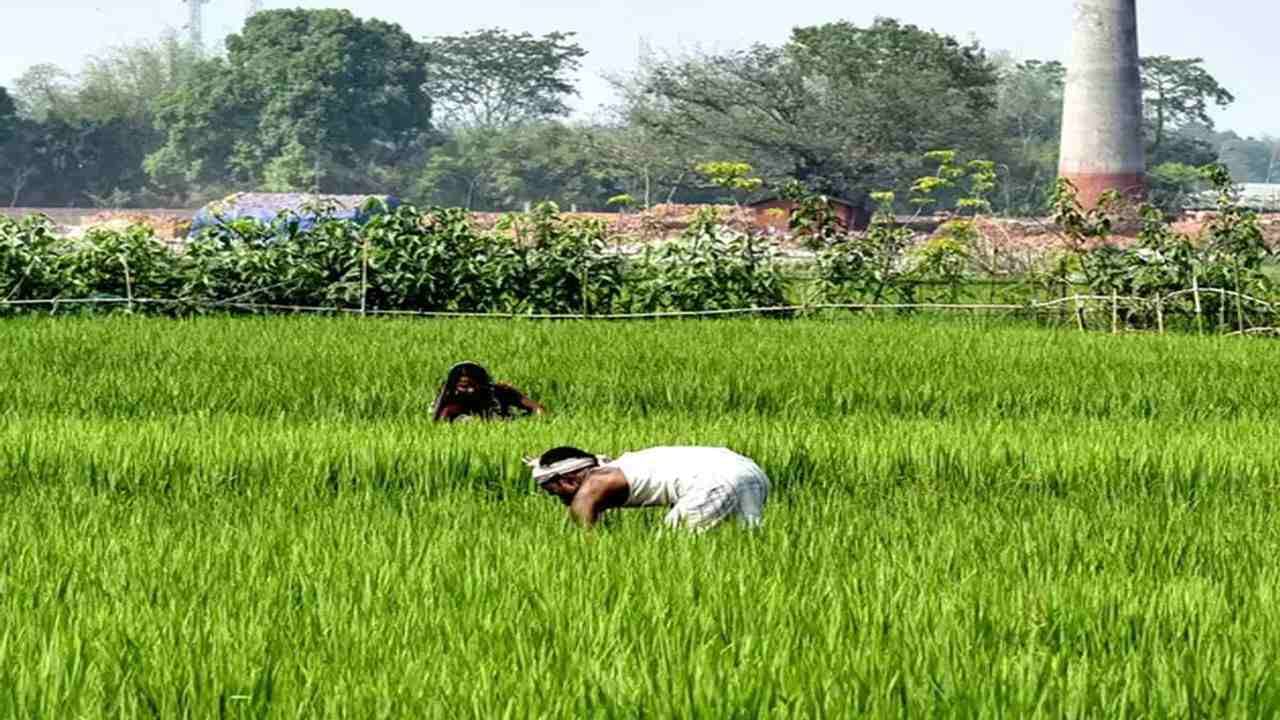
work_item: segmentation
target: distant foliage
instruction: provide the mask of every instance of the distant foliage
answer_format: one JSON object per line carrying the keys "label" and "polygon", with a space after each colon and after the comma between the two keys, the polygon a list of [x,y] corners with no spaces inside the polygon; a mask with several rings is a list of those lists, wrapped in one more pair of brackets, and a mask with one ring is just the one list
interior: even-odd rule
{"label": "distant foliage", "polygon": [[740,195],[758,190],[763,186],[764,182],[761,178],[752,176],[753,170],[751,165],[744,162],[727,162],[722,161],[702,163],[696,166],[695,170],[714,186],[719,187],[733,194],[734,202],[737,203]]}
{"label": "distant foliage", "polygon": [[844,230],[841,226],[836,209],[828,196],[814,193],[797,181],[791,181],[783,185],[781,196],[794,204],[788,219],[788,228],[793,239],[808,250],[819,250],[837,240]]}

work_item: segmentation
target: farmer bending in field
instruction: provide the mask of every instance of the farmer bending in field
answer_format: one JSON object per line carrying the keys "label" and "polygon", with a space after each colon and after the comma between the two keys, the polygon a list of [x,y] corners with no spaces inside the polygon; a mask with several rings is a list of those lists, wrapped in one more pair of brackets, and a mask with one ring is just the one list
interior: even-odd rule
{"label": "farmer bending in field", "polygon": [[477,419],[510,418],[517,410],[527,414],[545,414],[545,408],[508,384],[493,382],[487,370],[474,362],[464,362],[456,365],[451,369],[436,398],[433,409],[433,420],[448,422]]}
{"label": "farmer bending in field", "polygon": [[768,497],[769,481],[762,469],[750,459],[724,448],[696,447],[659,447],[627,453],[614,460],[571,447],[560,447],[547,451],[538,460],[525,459],[532,469],[533,478],[543,490],[559,498],[573,519],[587,527],[594,525],[605,511],[625,507],[665,506],[671,508],[664,521],[668,527],[703,531],[732,516],[745,526],[754,528],[762,524],[764,506]]}

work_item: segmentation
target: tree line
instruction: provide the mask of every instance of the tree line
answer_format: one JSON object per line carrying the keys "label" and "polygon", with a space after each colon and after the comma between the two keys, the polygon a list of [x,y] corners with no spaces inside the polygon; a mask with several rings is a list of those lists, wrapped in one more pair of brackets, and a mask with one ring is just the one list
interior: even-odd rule
{"label": "tree line", "polygon": [[[795,28],[786,42],[719,53],[648,54],[630,71],[611,78],[618,101],[587,120],[568,119],[584,52],[572,33],[527,34],[489,28],[459,35],[416,39],[392,22],[358,18],[346,10],[274,10],[257,14],[215,54],[205,54],[173,37],[111,50],[74,73],[49,65],[32,66],[10,89],[0,88],[0,204],[15,206],[188,207],[240,190],[389,193],[419,204],[506,211],[547,200],[582,209],[604,209],[621,196],[638,205],[724,201],[738,197],[695,169],[721,160],[745,163],[772,188],[796,182],[810,191],[862,202],[872,190],[900,188],[921,173],[921,156],[939,147],[993,160],[999,188],[990,199],[996,212],[1033,215],[1047,211],[1054,191],[1065,69],[1058,62],[1026,61],[885,17],[865,26],[842,22]],[[1149,165],[1157,198],[1188,193],[1201,181],[1195,167],[1220,160],[1239,182],[1280,181],[1280,142],[1273,138],[1245,138],[1215,128],[1209,112],[1234,100],[1197,58],[1143,58]]]}

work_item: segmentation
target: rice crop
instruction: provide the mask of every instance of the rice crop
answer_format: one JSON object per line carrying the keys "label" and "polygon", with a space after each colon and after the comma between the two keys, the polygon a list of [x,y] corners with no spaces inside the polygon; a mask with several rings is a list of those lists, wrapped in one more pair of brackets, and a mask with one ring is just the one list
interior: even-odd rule
{"label": "rice crop", "polygon": [[[715,321],[618,324],[274,318],[109,319],[19,318],[0,323],[0,717],[891,717],[1266,717],[1280,715],[1280,445],[1280,345],[1237,338],[1099,335],[972,320]],[[663,443],[728,445],[755,458],[774,481],[762,532],[727,527],[697,538],[659,531],[661,510],[619,512],[592,534],[568,526],[558,503],[535,494],[520,458],[566,442],[607,454]],[[442,373],[459,359],[475,359],[550,407],[551,416],[503,424],[432,425],[427,412]]]}

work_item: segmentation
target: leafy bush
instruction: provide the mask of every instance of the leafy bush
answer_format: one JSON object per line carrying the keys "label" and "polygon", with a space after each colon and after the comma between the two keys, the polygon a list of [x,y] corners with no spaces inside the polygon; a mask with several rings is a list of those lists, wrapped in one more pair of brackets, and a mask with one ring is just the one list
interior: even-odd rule
{"label": "leafy bush", "polygon": [[65,251],[58,255],[58,276],[61,283],[61,296],[75,299],[102,298],[174,298],[181,283],[178,256],[155,236],[153,230],[147,226],[135,225],[124,230],[92,229],[80,239],[67,244]]}
{"label": "leafy bush", "polygon": [[[144,298],[171,302],[145,306],[182,313],[261,304],[379,310],[578,314],[718,310],[786,305],[788,290],[777,254],[762,237],[729,228],[713,208],[702,209],[677,240],[652,246],[630,265],[610,250],[603,222],[565,219],[551,202],[525,213],[506,216],[493,231],[476,230],[462,209],[376,208],[364,226],[323,209],[307,209],[308,223],[289,211],[268,222],[238,218],[207,227],[181,252],[173,251],[144,226],[91,230],[82,238],[61,238],[48,218],[0,219],[0,299]],[[1194,304],[1201,324],[1207,316],[1235,329],[1273,323],[1271,306],[1241,296],[1271,297],[1273,289],[1262,269],[1270,254],[1256,213],[1240,207],[1229,174],[1219,166],[1201,169],[1202,178],[1219,192],[1219,210],[1198,239],[1176,233],[1156,206],[1143,207],[1137,244],[1121,248],[1112,243],[1111,195],[1099,208],[1084,210],[1068,180],[1059,183],[1054,196],[1054,219],[1067,242],[1065,252],[1051,257],[1017,292],[1044,291],[1055,297],[1075,292],[1151,299],[1121,310],[1126,324],[1151,327],[1157,320],[1156,299],[1177,296],[1163,312],[1187,315]],[[784,194],[798,203],[791,227],[817,252],[814,297],[827,302],[913,304],[924,300],[958,302],[972,277],[984,272],[979,254],[983,231],[978,219],[992,185],[989,163],[974,161],[960,166],[950,153],[938,153],[939,174],[912,187],[918,205],[932,193],[957,195],[958,214],[922,245],[893,217],[894,194],[874,193],[879,208],[867,233],[841,230],[828,200],[790,187]],[[1199,288],[1193,302],[1182,290]]]}
{"label": "leafy bush", "polygon": [[53,223],[47,216],[34,215],[18,220],[0,215],[0,300],[48,299],[56,296],[62,289],[59,273],[56,249],[59,242]]}
{"label": "leafy bush", "polygon": [[[1209,287],[1214,287],[1255,296],[1267,297],[1274,287],[1263,271],[1263,265],[1270,255],[1259,221],[1257,212],[1240,206],[1238,192],[1228,170],[1222,165],[1212,165],[1202,169],[1205,180],[1216,190],[1218,197],[1217,213],[1205,229],[1205,246],[1197,270]],[[1233,299],[1221,301],[1233,304],[1237,326],[1246,324],[1246,315],[1261,309],[1254,305],[1248,305],[1238,296]]]}
{"label": "leafy bush", "polygon": [[299,216],[284,212],[269,224],[250,219],[236,219],[208,227],[194,240],[184,258],[184,288],[187,298],[208,301],[238,301],[249,303],[319,306],[358,303],[360,295],[361,245],[358,224],[335,218],[331,212],[319,212],[313,226],[304,228]]}
{"label": "leafy bush", "polygon": [[750,307],[768,307],[786,304],[784,279],[775,253],[750,234],[731,231],[723,227],[715,210],[709,208],[700,211],[679,239],[648,248],[635,267],[635,279],[630,301],[632,309],[641,312],[664,310],[708,310]]}
{"label": "leafy bush", "polygon": [[599,220],[563,220],[555,203],[542,203],[526,214],[507,216],[499,227],[514,232],[524,259],[524,276],[519,299],[519,309],[529,312],[566,314],[577,313],[605,313],[613,310],[624,285],[622,258],[607,253],[607,227]]}
{"label": "leafy bush", "polygon": [[369,305],[376,308],[440,311],[486,311],[502,309],[511,302],[521,262],[512,243],[481,236],[473,229],[465,212],[457,209],[431,209],[424,214],[410,206],[402,206],[394,212],[375,216],[365,228],[364,239],[369,249]]}
{"label": "leafy bush", "polygon": [[237,219],[207,229],[188,245],[185,255],[182,296],[197,305],[238,299],[247,302],[278,302],[288,281],[281,280],[286,271],[283,265],[282,255],[275,246],[277,224],[266,224],[250,219]]}
{"label": "leafy bush", "polygon": [[268,225],[251,220],[235,220],[206,230],[190,247],[186,273],[187,295],[212,300],[238,298],[253,303],[358,307],[362,301],[361,288],[367,284],[364,306],[376,310],[578,313],[585,308],[597,313],[610,311],[622,287],[622,260],[605,252],[605,228],[600,222],[563,221],[554,205],[547,204],[524,216],[508,216],[493,233],[477,232],[462,209],[434,208],[424,212],[408,204],[374,213],[364,227],[322,213],[312,227],[305,229],[287,213]]}
{"label": "leafy bush", "polygon": [[837,303],[886,301],[909,303],[915,301],[915,284],[907,254],[913,237],[910,230],[897,224],[892,213],[894,198],[893,193],[875,193],[872,198],[880,205],[866,234],[845,234],[829,244],[817,254],[817,271],[820,298],[827,302]]}
{"label": "leafy bush", "polygon": [[[896,194],[888,191],[871,194],[879,207],[866,234],[839,233],[822,200],[792,189],[791,197],[797,200],[801,218],[792,231],[799,230],[809,246],[817,248],[818,296],[832,303],[915,303],[926,299],[959,302],[962,286],[974,272],[974,247],[982,234],[973,218],[992,209],[988,197],[996,186],[995,164],[985,160],[959,161],[957,151],[940,150],[927,153],[924,160],[939,165],[934,173],[917,179],[910,187],[909,203],[921,210],[949,206],[962,217],[946,222],[937,234],[922,245],[915,246],[912,232],[895,221]],[[921,291],[931,286],[942,286],[942,297],[921,296]]]}
{"label": "leafy bush", "polygon": [[913,252],[914,265],[912,269],[914,276],[922,282],[940,284],[945,290],[945,300],[952,303],[959,302],[962,287],[970,275],[972,246],[978,234],[971,220],[954,220],[945,224],[936,235]]}
{"label": "leafy bush", "polygon": [[[1198,289],[1199,316],[1217,317],[1225,324],[1230,313],[1237,328],[1270,321],[1270,309],[1242,299],[1238,294],[1267,297],[1273,288],[1262,270],[1269,254],[1256,213],[1240,206],[1231,174],[1218,164],[1199,169],[1201,177],[1218,192],[1218,209],[1198,242],[1173,231],[1167,223],[1165,210],[1150,204],[1141,208],[1142,227],[1135,246],[1123,249],[1108,242],[1113,222],[1110,212],[1115,195],[1104,197],[1098,208],[1085,211],[1077,201],[1075,188],[1067,179],[1060,180],[1054,196],[1054,219],[1068,240],[1075,262],[1059,261],[1056,267],[1062,286],[1083,285],[1092,293],[1131,296],[1154,299],[1192,288]],[[1125,321],[1134,325],[1151,325],[1151,308],[1125,309]]]}
{"label": "leafy bush", "polygon": [[792,238],[805,248],[812,250],[819,250],[837,241],[844,232],[839,220],[835,207],[827,196],[814,193],[800,183],[793,181],[783,187],[782,196],[794,204],[788,219],[788,227]]}

